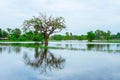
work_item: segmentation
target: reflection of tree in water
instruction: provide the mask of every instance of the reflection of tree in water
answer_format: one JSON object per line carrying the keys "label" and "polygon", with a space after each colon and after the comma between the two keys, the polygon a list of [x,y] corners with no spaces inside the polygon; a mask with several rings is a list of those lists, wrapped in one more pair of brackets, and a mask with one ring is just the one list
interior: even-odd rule
{"label": "reflection of tree in water", "polygon": [[117,44],[117,48],[120,48],[120,44]]}
{"label": "reflection of tree in water", "polygon": [[70,49],[68,48],[72,49],[73,48],[73,44],[65,44],[65,49]]}
{"label": "reflection of tree in water", "polygon": [[0,53],[2,53],[2,47],[0,47]]}
{"label": "reflection of tree in water", "polygon": [[86,47],[87,45],[87,50],[94,51],[108,52],[110,53],[113,52],[111,53],[115,52],[113,53],[118,52],[120,53],[120,49],[119,48],[120,44],[87,44]]}
{"label": "reflection of tree in water", "polygon": [[8,53],[12,53],[15,52],[17,54],[21,52],[21,47],[17,46],[12,46],[12,44],[0,44],[0,53],[7,51]]}
{"label": "reflection of tree in water", "polygon": [[87,50],[90,50],[101,51],[107,50],[108,52],[110,49],[110,44],[87,44]]}
{"label": "reflection of tree in water", "polygon": [[94,44],[87,44],[87,50],[90,50],[94,48]]}
{"label": "reflection of tree in water", "polygon": [[5,51],[9,51],[8,48],[9,50],[9,46],[1,46],[0,44],[0,53],[1,53]]}
{"label": "reflection of tree in water", "polygon": [[48,70],[59,70],[64,68],[64,65],[65,59],[64,59],[60,56],[56,56],[49,51],[48,48],[39,48],[40,46],[40,44],[32,44],[34,45],[30,44],[29,45],[27,44],[23,44],[25,45],[21,44],[17,45],[19,44],[16,44],[12,45],[14,44],[10,45],[12,44],[6,45],[7,44],[4,44],[0,45],[0,53],[4,53],[5,52],[9,53],[13,53],[13,52],[17,54],[20,53],[21,53],[21,46],[26,46],[24,47],[29,46],[35,49],[35,53],[34,55],[30,57],[31,56],[27,56],[30,54],[24,54],[24,58],[25,64],[30,66],[36,69],[40,69],[40,72],[46,72]]}
{"label": "reflection of tree in water", "polygon": [[15,47],[11,50],[13,51],[17,54],[21,52],[21,47],[17,47],[19,46]]}
{"label": "reflection of tree in water", "polygon": [[25,64],[26,64],[36,69],[40,69],[41,74],[42,73],[48,71],[46,70],[51,70],[49,71],[53,70],[57,70],[65,68],[64,67],[64,65],[65,59],[64,59],[61,57],[57,57],[53,54],[46,48],[42,49],[44,48],[41,49],[37,48],[35,48],[35,52],[34,59],[31,59],[33,58],[27,55],[29,54],[25,54],[24,57]]}

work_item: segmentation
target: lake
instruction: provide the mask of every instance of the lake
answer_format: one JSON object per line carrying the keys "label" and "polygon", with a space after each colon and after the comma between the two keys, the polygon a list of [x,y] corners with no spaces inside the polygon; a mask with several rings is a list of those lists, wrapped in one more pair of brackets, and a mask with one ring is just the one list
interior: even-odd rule
{"label": "lake", "polygon": [[50,42],[49,44],[49,48],[45,48],[41,47],[41,45],[37,43],[0,43],[0,80],[120,80],[120,43],[93,43],[77,41],[61,41],[57,42]]}

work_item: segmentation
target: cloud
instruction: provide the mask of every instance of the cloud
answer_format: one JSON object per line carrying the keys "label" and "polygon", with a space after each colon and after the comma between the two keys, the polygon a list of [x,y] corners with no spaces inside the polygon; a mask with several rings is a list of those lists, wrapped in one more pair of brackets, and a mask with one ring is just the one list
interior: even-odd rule
{"label": "cloud", "polygon": [[117,25],[117,28],[120,24],[119,22],[120,20],[120,13],[119,9],[120,5],[120,0],[19,0],[21,1],[13,0],[0,0],[0,8],[1,12],[0,13],[1,16],[0,23],[1,21],[0,26],[6,26],[7,24],[7,27],[12,25],[21,26],[22,22],[26,19],[30,18],[33,16],[38,16],[39,14],[39,12],[46,13],[49,17],[49,15],[58,16],[62,16],[64,17],[66,21],[67,29],[66,31],[71,31],[71,32],[79,34],[80,33],[85,33],[89,30],[100,28],[103,29],[107,29],[104,27],[100,27],[103,26],[111,26],[106,28],[112,28],[110,29],[114,32],[117,32],[118,30],[119,29],[114,29]]}

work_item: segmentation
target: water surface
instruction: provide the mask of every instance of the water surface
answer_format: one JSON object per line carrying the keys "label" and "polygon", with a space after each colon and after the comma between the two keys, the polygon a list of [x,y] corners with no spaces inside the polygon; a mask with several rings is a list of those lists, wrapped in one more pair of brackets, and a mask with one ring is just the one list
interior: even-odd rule
{"label": "water surface", "polygon": [[120,44],[118,43],[91,43],[83,42],[85,43],[75,42],[51,42],[48,49],[46,48],[42,48],[41,49],[40,44],[32,44],[34,43],[26,44],[7,44],[9,43],[4,44],[0,44],[0,80],[120,80]]}

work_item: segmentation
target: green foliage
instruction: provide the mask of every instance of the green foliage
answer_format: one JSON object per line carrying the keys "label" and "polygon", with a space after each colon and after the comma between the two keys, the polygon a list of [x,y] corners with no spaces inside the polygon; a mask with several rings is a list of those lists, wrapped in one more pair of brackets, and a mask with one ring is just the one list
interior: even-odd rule
{"label": "green foliage", "polygon": [[74,35],[70,32],[71,33],[67,32],[66,31],[65,35],[59,35],[61,34],[53,35],[51,38],[51,40],[86,40],[87,38],[87,36],[85,35],[78,36],[80,35]]}
{"label": "green foliage", "polygon": [[2,36],[2,29],[0,27],[0,39]]}
{"label": "green foliage", "polygon": [[22,41],[43,41],[43,35],[41,34],[36,33],[31,31],[27,32],[19,37],[19,40]]}
{"label": "green foliage", "polygon": [[81,35],[80,38],[81,36],[81,40],[87,40],[87,35]]}
{"label": "green foliage", "polygon": [[109,40],[111,37],[111,32],[109,30],[106,32],[101,30],[97,30],[95,31],[96,37],[95,39],[100,40],[106,40],[104,39]]}
{"label": "green foliage", "polygon": [[43,42],[43,35],[41,34],[34,34],[33,37],[33,39],[31,40],[35,41],[39,41]]}
{"label": "green foliage", "polygon": [[19,41],[28,41],[28,39],[23,35],[21,35],[18,40]]}
{"label": "green foliage", "polygon": [[15,41],[18,40],[21,35],[21,30],[18,28],[17,28],[13,30],[12,31],[10,39],[11,40]]}
{"label": "green foliage", "polygon": [[105,36],[106,36],[106,40],[109,40],[111,38],[110,34],[111,36],[111,32],[108,30]]}
{"label": "green foliage", "polygon": [[70,37],[72,37],[72,40],[79,40],[79,36],[78,35],[74,35]]}
{"label": "green foliage", "polygon": [[95,31],[96,37],[96,39],[101,40],[99,39],[104,40],[106,36],[106,32],[105,32],[101,30],[97,30]]}
{"label": "green foliage", "polygon": [[10,38],[12,33],[12,29],[11,28],[7,28],[8,36],[8,38]]}
{"label": "green foliage", "polygon": [[120,32],[119,32],[116,34],[111,35],[111,39],[116,39],[120,40]]}
{"label": "green foliage", "polygon": [[57,34],[53,36],[52,39],[55,40],[62,40],[63,38],[63,36],[61,35]]}
{"label": "green foliage", "polygon": [[[110,34],[112,33],[108,30],[107,32],[100,30],[96,30],[95,32],[91,31],[88,32],[87,35],[74,35],[74,34],[70,32],[66,32],[64,35],[56,34],[49,38],[52,40],[86,40],[90,41],[95,40],[112,40],[110,39],[114,40],[112,39],[116,40],[120,40],[120,32],[119,32],[116,34]],[[22,31],[18,28],[11,30],[13,29],[7,28],[7,32],[6,30],[2,30],[0,27],[0,38],[3,39],[10,39],[12,41],[39,41],[43,42],[45,37],[44,38],[43,34],[40,33],[36,27],[36,30],[30,30],[23,33],[25,34],[22,34]]]}
{"label": "green foliage", "polygon": [[5,31],[4,30],[2,36],[4,37],[8,37],[8,33]]}
{"label": "green foliage", "polygon": [[81,36],[78,36],[78,40],[83,40]]}
{"label": "green foliage", "polygon": [[119,31],[116,35],[116,38],[119,39],[120,39],[120,33]]}
{"label": "green foliage", "polygon": [[33,40],[33,35],[35,34],[31,31],[27,32],[23,35],[25,36],[27,40]]}
{"label": "green foliage", "polygon": [[8,37],[8,33],[4,30],[3,31],[0,27],[0,38],[7,38]]}
{"label": "green foliage", "polygon": [[88,32],[87,33],[87,38],[89,42],[90,40],[90,42],[95,39],[95,35],[96,36],[94,32],[92,31]]}
{"label": "green foliage", "polygon": [[70,39],[69,32],[66,32],[65,35],[64,39],[67,40],[69,40]]}

